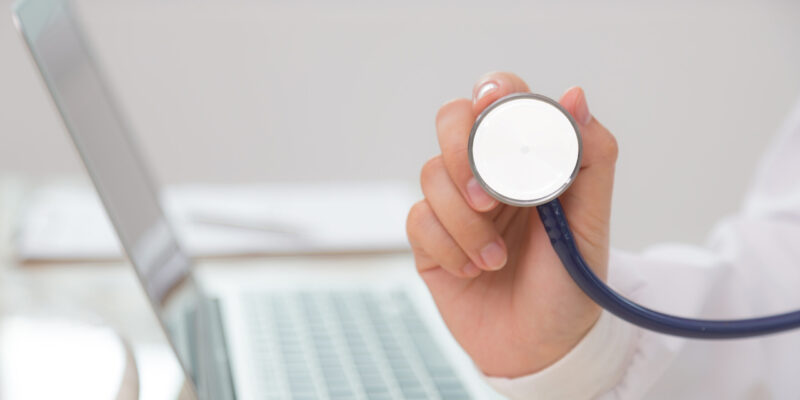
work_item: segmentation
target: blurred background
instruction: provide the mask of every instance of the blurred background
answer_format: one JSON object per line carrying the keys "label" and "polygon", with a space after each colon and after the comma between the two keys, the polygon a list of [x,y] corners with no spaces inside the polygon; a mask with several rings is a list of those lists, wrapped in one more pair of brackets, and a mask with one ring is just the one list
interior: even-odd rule
{"label": "blurred background", "polygon": [[[613,213],[613,246],[632,250],[663,241],[701,243],[715,221],[738,208],[760,154],[800,94],[800,3],[792,1],[659,2],[527,1],[412,1],[385,3],[366,1],[157,1],[81,0],[78,7],[92,45],[161,183],[245,183],[249,182],[398,180],[415,184],[421,164],[438,152],[433,122],[438,105],[451,98],[470,95],[473,83],[485,72],[506,69],[524,77],[533,90],[556,98],[572,84],[585,87],[592,113],[616,134],[621,147]],[[7,12],[2,11],[0,23],[0,174],[36,180],[86,175]],[[9,10],[11,1],[0,0],[0,10]]]}

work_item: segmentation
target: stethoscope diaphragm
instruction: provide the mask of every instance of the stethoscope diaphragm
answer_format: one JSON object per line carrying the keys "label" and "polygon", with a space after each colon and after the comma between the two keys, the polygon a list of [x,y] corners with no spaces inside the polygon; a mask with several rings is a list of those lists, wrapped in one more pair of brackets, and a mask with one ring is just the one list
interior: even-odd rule
{"label": "stethoscope diaphragm", "polygon": [[568,188],[577,175],[581,163],[582,145],[579,130],[571,115],[552,99],[540,95],[528,93],[517,93],[499,99],[484,110],[476,120],[469,138],[469,157],[471,168],[476,179],[489,194],[501,202],[517,206],[534,206],[545,203],[556,198]]}

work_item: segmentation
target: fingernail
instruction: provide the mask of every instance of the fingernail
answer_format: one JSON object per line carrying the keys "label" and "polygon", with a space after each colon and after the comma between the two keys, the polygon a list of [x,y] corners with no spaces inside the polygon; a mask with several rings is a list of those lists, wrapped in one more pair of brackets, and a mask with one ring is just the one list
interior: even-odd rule
{"label": "fingernail", "polygon": [[479,211],[487,210],[495,204],[496,200],[486,193],[475,178],[473,176],[468,182],[466,188],[470,201],[475,208]]}
{"label": "fingernail", "polygon": [[484,97],[489,93],[493,91],[499,87],[494,81],[489,81],[482,84],[476,91],[474,97],[474,103],[477,103],[480,99]]}
{"label": "fingernail", "polygon": [[583,125],[587,125],[592,120],[592,116],[589,110],[588,105],[584,91],[580,88],[580,95],[577,101],[575,111],[576,115],[575,116],[578,121]]}
{"label": "fingernail", "polygon": [[462,269],[462,273],[466,276],[472,278],[476,277],[481,274],[482,271],[478,268],[471,262],[468,262]]}
{"label": "fingernail", "polygon": [[505,265],[507,257],[506,258],[506,253],[502,245],[497,241],[490,243],[483,248],[480,253],[482,259],[486,267],[490,270],[497,270],[501,268]]}

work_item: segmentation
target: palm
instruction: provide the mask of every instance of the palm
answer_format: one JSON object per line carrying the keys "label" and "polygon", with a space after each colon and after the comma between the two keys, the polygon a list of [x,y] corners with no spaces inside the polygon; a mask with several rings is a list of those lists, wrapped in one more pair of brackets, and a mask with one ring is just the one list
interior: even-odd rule
{"label": "palm", "polygon": [[[441,268],[432,268],[422,274],[446,323],[456,339],[487,374],[503,374],[503,370],[519,370],[514,361],[527,366],[536,366],[536,359],[551,360],[560,354],[547,354],[540,351],[572,347],[589,329],[599,314],[599,309],[582,294],[565,271],[553,250],[535,209],[504,206],[495,222],[501,231],[508,247],[509,257],[507,266],[498,272],[485,273],[472,280],[465,280],[454,276]],[[590,264],[593,260],[603,274],[607,255],[599,254],[587,238],[604,236],[607,226],[590,223],[594,216],[581,215],[582,210],[570,206],[572,202],[569,192],[561,197],[580,248],[588,251]],[[603,232],[588,232],[587,227],[595,227]],[[528,353],[522,353],[519,349],[531,349]]]}

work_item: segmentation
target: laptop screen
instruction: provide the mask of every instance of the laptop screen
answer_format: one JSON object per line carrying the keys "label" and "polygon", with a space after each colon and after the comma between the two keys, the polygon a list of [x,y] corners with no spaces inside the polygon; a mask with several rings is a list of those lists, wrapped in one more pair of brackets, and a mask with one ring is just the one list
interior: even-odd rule
{"label": "laptop screen", "polygon": [[185,370],[191,375],[188,348],[178,335],[185,327],[185,311],[195,309],[198,294],[191,278],[191,262],[182,252],[160,205],[156,188],[140,158],[126,125],[107,88],[65,0],[29,0],[18,3],[15,8],[15,22],[22,33],[67,128],[90,174],[109,216],[146,292],[162,323],[166,328]]}

